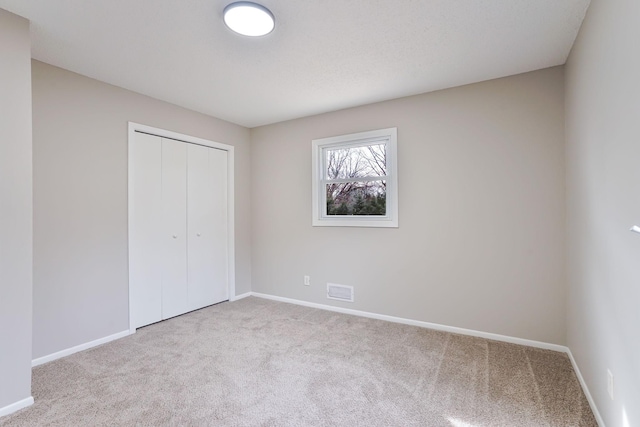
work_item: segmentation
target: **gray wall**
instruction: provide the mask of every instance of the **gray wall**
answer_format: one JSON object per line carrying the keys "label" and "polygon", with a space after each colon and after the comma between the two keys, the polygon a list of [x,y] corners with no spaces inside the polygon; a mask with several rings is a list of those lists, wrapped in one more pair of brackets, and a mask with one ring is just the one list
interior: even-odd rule
{"label": "gray wall", "polygon": [[[629,0],[593,0],[567,64],[567,150],[568,278],[569,286],[568,309],[568,343],[607,426],[640,426],[640,235],[629,233],[631,224],[640,224],[640,57],[637,46],[640,39],[640,2]],[[607,395],[607,368],[614,374],[614,402]]]}
{"label": "gray wall", "polygon": [[[252,130],[252,265],[253,291],[303,300],[559,344],[565,344],[565,276],[564,103],[563,68],[559,67],[497,80],[260,127]],[[399,196],[399,229],[311,227],[311,139],[396,126],[398,130]],[[355,304],[326,300],[326,281],[355,286]],[[312,287],[303,287],[303,275],[311,275]]]}
{"label": "gray wall", "polygon": [[33,64],[34,170],[34,296],[33,357],[37,358],[128,329],[127,168],[127,122],[131,121],[229,144],[235,146],[236,244],[236,290],[238,294],[250,291],[251,283],[249,194],[250,176],[249,130],[242,127],[109,85],[34,60]]}
{"label": "gray wall", "polygon": [[0,79],[0,409],[31,396],[32,276],[32,143],[31,120],[31,72],[29,22],[0,8],[0,68],[2,75]]}

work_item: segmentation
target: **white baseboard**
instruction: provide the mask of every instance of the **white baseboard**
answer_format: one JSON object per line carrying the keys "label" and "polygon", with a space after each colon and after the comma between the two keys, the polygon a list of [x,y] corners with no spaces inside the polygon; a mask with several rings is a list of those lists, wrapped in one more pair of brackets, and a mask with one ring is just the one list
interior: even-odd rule
{"label": "white baseboard", "polygon": [[[322,304],[254,292],[249,292],[230,298],[230,301],[236,301],[250,296],[330,311],[414,326],[494,340],[504,342],[563,352],[568,355],[578,379],[596,419],[600,427],[606,427],[598,410],[576,362],[569,348],[565,346],[526,339],[468,329],[415,320]],[[112,335],[32,360],[33,367],[103,344],[131,335],[131,331],[127,330]],[[0,409],[0,417],[10,414],[33,404],[33,396]]]}
{"label": "white baseboard", "polygon": [[230,298],[230,301],[235,301],[239,300],[252,296],[252,292],[246,292],[248,293],[241,294]]}
{"label": "white baseboard", "polygon": [[415,320],[350,309],[288,298],[253,292],[250,292],[251,296],[282,302],[347,314],[426,328],[465,335],[489,339],[493,340],[551,350],[562,352],[567,354],[571,362],[582,389],[587,399],[597,421],[600,427],[606,427],[592,397],[576,362],[569,348],[565,346],[491,333]]}
{"label": "white baseboard", "polygon": [[128,336],[132,334],[131,330],[127,330],[112,335],[89,342],[45,356],[32,360],[32,367],[38,366],[48,362],[91,348]]}
{"label": "white baseboard", "polygon": [[336,312],[397,323],[427,328],[447,332],[489,339],[499,341],[523,345],[562,352],[568,352],[568,348],[564,346],[560,345],[525,339],[468,329],[415,320],[386,315],[345,308],[309,302],[265,294],[252,292],[251,294],[256,297],[294,304]]}
{"label": "white baseboard", "polygon": [[567,353],[580,384],[595,417],[597,422],[600,427],[605,427],[604,422],[598,410],[594,400],[592,397],[575,359],[570,349],[567,347]]}
{"label": "white baseboard", "polygon": [[6,416],[11,414],[17,411],[32,405],[34,403],[34,399],[31,395],[30,397],[24,399],[7,406],[0,408],[0,417]]}

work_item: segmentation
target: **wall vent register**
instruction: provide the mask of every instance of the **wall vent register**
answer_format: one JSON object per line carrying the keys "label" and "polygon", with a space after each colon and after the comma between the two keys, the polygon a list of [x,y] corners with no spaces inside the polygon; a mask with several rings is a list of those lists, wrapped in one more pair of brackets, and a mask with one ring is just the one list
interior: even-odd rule
{"label": "wall vent register", "polygon": [[327,298],[330,299],[350,302],[354,302],[354,290],[352,286],[341,285],[337,284],[329,283],[327,285]]}

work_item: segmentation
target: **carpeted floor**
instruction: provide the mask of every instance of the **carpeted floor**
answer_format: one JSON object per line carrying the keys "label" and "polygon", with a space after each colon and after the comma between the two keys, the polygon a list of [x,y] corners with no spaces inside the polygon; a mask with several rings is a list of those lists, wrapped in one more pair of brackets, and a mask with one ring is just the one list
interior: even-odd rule
{"label": "carpeted floor", "polygon": [[34,406],[0,420],[0,426],[344,426],[437,426],[460,427],[506,426],[597,426],[566,354],[352,316],[250,297],[233,303],[224,303],[140,329],[132,336],[37,367],[33,373]]}

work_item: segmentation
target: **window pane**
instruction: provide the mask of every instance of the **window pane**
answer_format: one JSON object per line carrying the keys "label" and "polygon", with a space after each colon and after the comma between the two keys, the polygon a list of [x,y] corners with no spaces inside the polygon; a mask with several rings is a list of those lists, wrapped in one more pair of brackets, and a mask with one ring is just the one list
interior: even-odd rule
{"label": "window pane", "polygon": [[326,184],[326,191],[327,215],[345,215],[368,216],[382,216],[386,215],[386,180],[373,181],[340,183]]}
{"label": "window pane", "polygon": [[326,149],[325,167],[327,179],[342,179],[387,176],[387,168],[386,143],[379,143],[379,144],[351,147],[332,148]]}

